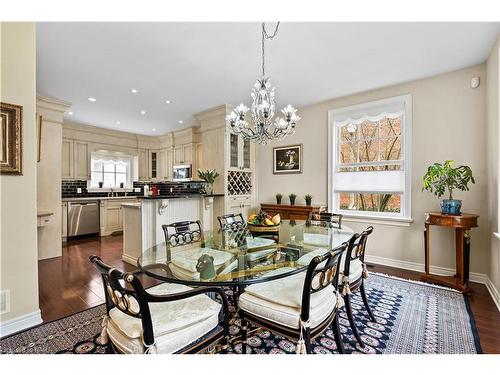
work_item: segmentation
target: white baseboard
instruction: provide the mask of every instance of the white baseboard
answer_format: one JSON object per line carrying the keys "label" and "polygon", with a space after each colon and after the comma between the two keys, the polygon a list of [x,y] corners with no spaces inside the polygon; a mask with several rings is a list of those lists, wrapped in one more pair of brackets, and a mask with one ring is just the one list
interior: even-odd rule
{"label": "white baseboard", "polygon": [[[424,264],[393,259],[370,255],[367,254],[365,258],[366,262],[373,263],[388,266],[410,270],[420,272],[424,272],[425,267]],[[430,269],[431,273],[438,275],[446,276],[450,276],[456,273],[454,269],[436,266],[431,266]],[[469,277],[470,281],[479,283],[483,284],[487,284],[488,276],[485,274],[470,272]]]}
{"label": "white baseboard", "polygon": [[122,259],[123,261],[132,265],[137,266],[137,258],[129,256],[130,255],[122,254]]}
{"label": "white baseboard", "polygon": [[500,294],[498,290],[497,290],[495,286],[489,278],[487,280],[486,286],[489,292],[499,311],[500,311]]}
{"label": "white baseboard", "polygon": [[40,308],[31,313],[23,315],[19,317],[0,323],[0,338],[13,334],[40,324],[43,322],[41,316]]}

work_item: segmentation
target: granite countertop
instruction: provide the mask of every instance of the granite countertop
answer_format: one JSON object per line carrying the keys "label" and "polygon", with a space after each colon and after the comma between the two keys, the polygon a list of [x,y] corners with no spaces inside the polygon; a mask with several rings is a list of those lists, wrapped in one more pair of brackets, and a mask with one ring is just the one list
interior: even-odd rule
{"label": "granite countertop", "polygon": [[86,201],[105,200],[117,200],[132,199],[136,199],[139,197],[137,196],[129,196],[109,197],[106,196],[102,197],[78,197],[62,198],[62,202],[75,201]]}
{"label": "granite countertop", "polygon": [[168,195],[146,196],[138,196],[137,198],[153,200],[158,199],[171,199],[188,198],[209,197],[222,197],[225,195],[223,194],[198,194],[194,193],[192,194],[176,194]]}

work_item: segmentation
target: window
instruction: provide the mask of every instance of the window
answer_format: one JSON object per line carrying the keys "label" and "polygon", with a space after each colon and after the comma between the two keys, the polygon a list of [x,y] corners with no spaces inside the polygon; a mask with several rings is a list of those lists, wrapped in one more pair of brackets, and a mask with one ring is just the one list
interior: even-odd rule
{"label": "window", "polygon": [[104,188],[118,188],[122,182],[124,187],[130,187],[131,183],[131,164],[130,157],[109,155],[100,153],[93,153],[91,159],[91,175],[90,188],[99,188],[99,182],[102,182]]}
{"label": "window", "polygon": [[349,216],[365,216],[387,218],[411,219],[410,157],[411,153],[411,95],[405,95],[329,111],[329,205],[333,211],[342,213]]}

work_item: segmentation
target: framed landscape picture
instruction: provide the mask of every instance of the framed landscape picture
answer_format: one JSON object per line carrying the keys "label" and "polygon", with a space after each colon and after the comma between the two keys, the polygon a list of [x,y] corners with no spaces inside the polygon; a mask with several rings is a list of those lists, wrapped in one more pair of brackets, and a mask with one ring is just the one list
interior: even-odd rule
{"label": "framed landscape picture", "polygon": [[273,174],[279,174],[302,173],[302,144],[297,144],[295,145],[286,146],[280,147],[273,147]]}

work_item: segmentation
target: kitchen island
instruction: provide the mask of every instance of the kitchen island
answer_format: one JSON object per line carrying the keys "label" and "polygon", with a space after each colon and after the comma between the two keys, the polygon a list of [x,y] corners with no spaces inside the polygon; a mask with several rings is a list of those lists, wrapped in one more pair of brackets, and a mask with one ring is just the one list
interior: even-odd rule
{"label": "kitchen island", "polygon": [[138,196],[139,201],[135,203],[122,203],[123,219],[123,250],[122,259],[126,262],[136,265],[137,258],[146,250],[165,241],[162,225],[180,221],[193,221],[200,220],[204,230],[213,230],[218,216],[223,214],[224,206],[223,194],[206,195],[202,194],[185,194],[178,195]]}

